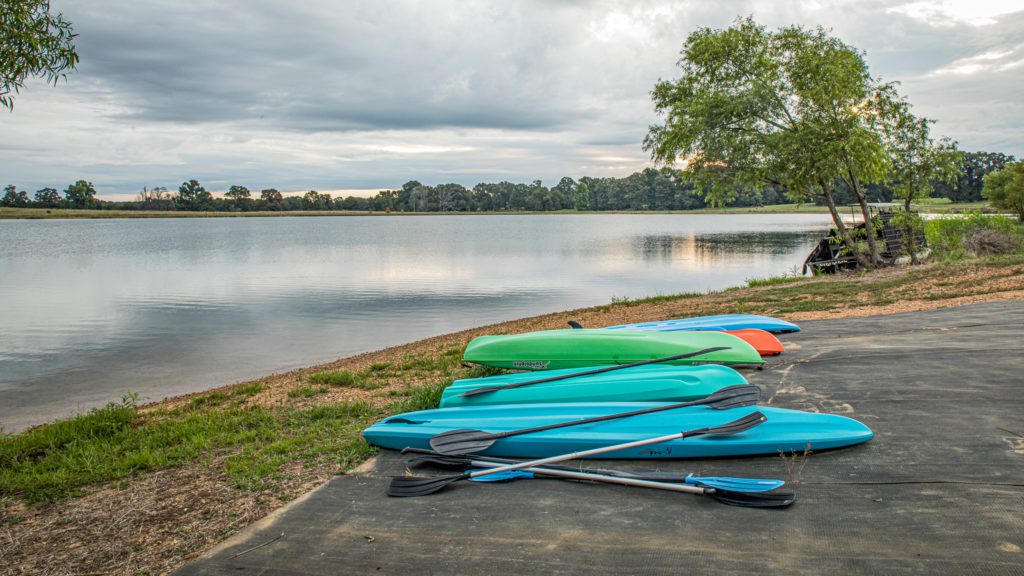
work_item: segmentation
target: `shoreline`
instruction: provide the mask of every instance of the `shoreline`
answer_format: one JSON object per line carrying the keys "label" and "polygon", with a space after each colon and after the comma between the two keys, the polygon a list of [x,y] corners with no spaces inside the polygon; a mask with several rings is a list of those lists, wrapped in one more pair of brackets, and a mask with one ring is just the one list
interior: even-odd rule
{"label": "shoreline", "polygon": [[[795,321],[894,314],[993,301],[1024,300],[1024,254],[814,278],[768,280],[711,293],[653,297],[523,318],[446,334],[192,394],[173,397],[141,406],[114,406],[121,421],[99,420],[99,439],[82,436],[93,417],[77,418],[67,451],[84,450],[82,458],[96,469],[77,479],[75,470],[61,469],[57,479],[45,469],[15,485],[12,471],[0,486],[0,553],[8,567],[0,573],[167,573],[211,549],[231,535],[336,476],[354,470],[375,453],[359,436],[364,427],[391,414],[435,406],[440,391],[453,379],[483,375],[480,370],[461,366],[462,346],[476,335],[563,327],[570,318],[588,327],[666,318],[724,313],[761,313]],[[37,435],[44,452],[64,449],[52,439],[61,432],[59,423],[42,426],[11,438],[28,443]]]}
{"label": "shoreline", "polygon": [[[586,211],[566,210],[541,212],[525,211],[434,212],[345,211],[341,210],[309,211],[196,212],[184,211],[166,211],[22,208],[0,207],[0,220],[70,220],[93,219],[166,219],[189,218],[265,218],[288,217],[419,216],[451,216],[596,215],[695,215],[722,214],[829,214],[827,207],[810,204],[781,204],[757,207],[705,208],[693,210],[633,211]],[[988,202],[922,204],[914,207],[922,213],[960,213],[966,211],[991,209]]]}

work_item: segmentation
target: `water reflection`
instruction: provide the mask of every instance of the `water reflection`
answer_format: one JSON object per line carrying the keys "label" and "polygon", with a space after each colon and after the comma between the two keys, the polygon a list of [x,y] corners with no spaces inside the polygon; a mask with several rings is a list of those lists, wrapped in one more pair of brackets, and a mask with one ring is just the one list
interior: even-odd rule
{"label": "water reflection", "polygon": [[0,422],[8,431],[103,403],[132,390],[149,399],[206,388],[446,332],[523,316],[608,302],[613,297],[634,297],[718,288],[784,272],[798,264],[828,220],[824,215],[706,216],[649,215],[466,216],[78,221],[0,221]]}

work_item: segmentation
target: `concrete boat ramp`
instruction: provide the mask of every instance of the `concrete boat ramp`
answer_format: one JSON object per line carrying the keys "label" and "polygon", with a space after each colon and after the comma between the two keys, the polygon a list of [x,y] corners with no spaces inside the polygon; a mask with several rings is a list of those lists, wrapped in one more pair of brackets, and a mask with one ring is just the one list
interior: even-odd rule
{"label": "concrete boat ramp", "polygon": [[[747,377],[764,389],[771,405],[849,415],[872,427],[877,437],[867,445],[817,454],[699,461],[599,462],[607,466],[671,469],[705,474],[779,478],[791,481],[798,502],[786,510],[729,508],[709,498],[616,486],[537,480],[483,485],[463,482],[429,497],[398,499],[385,497],[387,477],[405,472],[404,461],[394,453],[382,454],[354,475],[340,476],[248,528],[175,573],[182,576],[250,574],[287,576],[353,574],[597,574],[1024,574],[1024,302],[1004,302],[869,318],[805,322],[801,333],[783,337],[789,351]],[[443,473],[423,468],[420,474]]]}

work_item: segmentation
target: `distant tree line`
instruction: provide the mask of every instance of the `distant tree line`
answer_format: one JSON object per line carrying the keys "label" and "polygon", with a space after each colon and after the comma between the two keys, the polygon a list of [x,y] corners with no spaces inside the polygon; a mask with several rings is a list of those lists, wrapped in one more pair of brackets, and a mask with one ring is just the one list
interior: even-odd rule
{"label": "distant tree line", "polygon": [[[406,183],[399,189],[382,191],[370,198],[350,196],[333,198],[330,194],[310,191],[302,195],[285,196],[273,187],[254,193],[244,186],[232,185],[222,197],[216,197],[194,179],[183,182],[175,193],[163,187],[143,188],[133,201],[105,201],[97,199],[94,184],[80,179],[60,192],[50,187],[39,189],[32,197],[12,185],[6,186],[0,204],[7,207],[173,211],[213,211],[224,212],[317,210],[403,212],[553,211],[562,210],[595,211],[690,210],[707,207],[709,203],[704,193],[682,171],[665,167],[660,169],[649,168],[622,178],[563,177],[555,186],[545,187],[539,179],[528,184],[507,182],[477,184],[472,189],[453,183],[430,186],[414,180]],[[955,202],[981,201],[985,175],[1001,169],[1015,160],[1011,155],[980,151],[963,154],[959,173],[954,179],[933,183],[933,196],[946,197]],[[762,206],[790,202],[783,187],[774,184],[732,195],[724,205],[734,207]],[[895,186],[875,183],[865,186],[868,199],[877,202],[889,202],[895,198]],[[842,182],[835,182],[833,196],[838,204],[856,203],[854,193]]]}

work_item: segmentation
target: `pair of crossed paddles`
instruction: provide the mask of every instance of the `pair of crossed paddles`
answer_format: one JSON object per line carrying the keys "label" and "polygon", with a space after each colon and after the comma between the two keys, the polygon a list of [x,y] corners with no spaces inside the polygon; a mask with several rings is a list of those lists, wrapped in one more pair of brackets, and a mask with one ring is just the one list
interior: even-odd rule
{"label": "pair of crossed paddles", "polygon": [[431,450],[407,448],[401,452],[421,454],[412,464],[425,464],[465,470],[459,474],[433,477],[406,476],[391,478],[386,494],[395,497],[413,497],[433,494],[458,481],[501,481],[525,478],[556,478],[617,484],[709,496],[725,504],[744,507],[773,508],[789,506],[796,500],[792,492],[772,492],[785,483],[779,480],[720,477],[706,477],[656,472],[628,472],[616,470],[590,470],[552,465],[560,462],[701,435],[719,436],[740,433],[766,421],[767,417],[759,411],[721,425],[690,430],[667,435],[538,459],[525,461],[475,455],[487,449],[501,438],[697,405],[704,405],[716,409],[725,409],[756,404],[761,398],[760,388],[751,384],[725,387],[704,399],[524,429],[494,433],[478,430],[451,430],[430,438]]}

